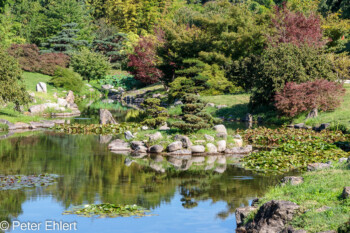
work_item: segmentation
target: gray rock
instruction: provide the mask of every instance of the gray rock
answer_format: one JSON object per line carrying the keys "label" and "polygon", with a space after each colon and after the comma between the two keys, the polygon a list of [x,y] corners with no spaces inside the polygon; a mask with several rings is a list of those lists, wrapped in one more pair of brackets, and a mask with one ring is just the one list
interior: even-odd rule
{"label": "gray rock", "polygon": [[152,153],[162,153],[164,149],[163,146],[159,145],[153,145],[155,146],[151,146],[149,149],[149,152]]}
{"label": "gray rock", "polygon": [[103,88],[101,89],[108,90],[112,89],[115,87],[109,84],[107,84],[105,85],[100,86]]}
{"label": "gray rock", "polygon": [[142,126],[141,129],[144,130],[148,130],[149,129],[148,126]]}
{"label": "gray rock", "polygon": [[220,152],[224,152],[226,149],[226,141],[225,140],[221,140],[217,142],[217,151]]}
{"label": "gray rock", "polygon": [[176,101],[175,103],[174,101],[174,106],[181,105],[183,105],[183,102],[181,101]]}
{"label": "gray rock", "polygon": [[324,123],[320,125],[318,129],[320,131],[321,131],[330,127],[330,123]]}
{"label": "gray rock", "polygon": [[205,106],[210,107],[215,107],[215,104],[213,103],[207,103],[207,105]]}
{"label": "gray rock", "polygon": [[323,206],[315,210],[315,212],[323,212],[328,210],[332,208],[328,206]]}
{"label": "gray rock", "polygon": [[66,110],[62,107],[61,107],[56,103],[43,103],[45,104],[35,105],[34,105],[29,108],[29,112],[33,114],[36,114],[44,112],[45,110],[50,108],[58,111],[62,111]]}
{"label": "gray rock", "polygon": [[251,153],[253,149],[252,146],[253,145],[248,145],[244,147],[239,147],[227,148],[225,151],[226,154],[246,154]]}
{"label": "gray rock", "polygon": [[155,141],[159,140],[163,138],[162,134],[160,132],[156,132],[156,133],[149,135],[149,141]]}
{"label": "gray rock", "polygon": [[191,149],[192,153],[204,153],[205,151],[205,147],[201,145],[195,145],[191,146]]}
{"label": "gray rock", "polygon": [[227,134],[223,133],[218,133],[217,132],[216,137],[220,138],[227,139]]}
{"label": "gray rock", "polygon": [[339,161],[339,163],[344,163],[348,161],[348,158],[340,158]]}
{"label": "gray rock", "polygon": [[350,186],[346,186],[348,187],[344,187],[342,194],[342,198],[345,199],[350,198]]}
{"label": "gray rock", "polygon": [[246,217],[252,212],[256,210],[257,210],[257,208],[252,206],[247,206],[245,207],[240,207],[235,210],[235,214],[237,227],[238,227],[242,226]]}
{"label": "gray rock", "polygon": [[181,149],[183,150],[179,150],[168,153],[170,155],[181,155],[183,158],[183,155],[191,155],[192,153],[191,151],[186,149]]}
{"label": "gray rock", "polygon": [[130,151],[130,148],[129,143],[126,142],[120,139],[116,139],[109,143],[108,148],[112,151]]}
{"label": "gray rock", "polygon": [[186,136],[180,135],[176,135],[174,138],[174,140],[179,141],[183,142],[182,143],[182,147],[185,148],[190,148],[192,145],[192,143],[190,139]]}
{"label": "gray rock", "polygon": [[285,185],[287,184],[294,185],[298,185],[304,182],[304,181],[303,177],[297,176],[287,176],[283,178],[282,177],[281,184],[281,185]]}
{"label": "gray rock", "polygon": [[315,118],[318,116],[318,110],[319,109],[315,108],[311,110],[308,114],[306,118],[306,119]]}
{"label": "gray rock", "polygon": [[159,127],[159,130],[170,130],[170,129],[165,121],[165,124]]}
{"label": "gray rock", "polygon": [[36,91],[39,92],[47,93],[47,88],[46,83],[42,82],[39,82],[36,86]]}
{"label": "gray rock", "polygon": [[221,124],[220,125],[216,125],[214,126],[214,130],[218,133],[222,133],[227,135],[227,131],[225,126]]}
{"label": "gray rock", "polygon": [[142,145],[138,146],[134,149],[134,152],[141,153],[147,153],[148,148],[144,146],[140,146]]}
{"label": "gray rock", "polygon": [[215,140],[216,139],[212,136],[206,134],[204,135],[205,139],[206,140],[210,142],[214,142]]}
{"label": "gray rock", "polygon": [[66,98],[67,103],[70,104],[74,104],[75,99],[73,91],[68,91]]}
{"label": "gray rock", "polygon": [[294,128],[299,129],[300,129],[304,128],[305,124],[306,123],[298,123],[300,124],[296,124],[295,123]]}
{"label": "gray rock", "polygon": [[140,141],[132,141],[130,144],[131,148],[134,150],[139,146],[143,146],[146,144],[144,142]]}
{"label": "gray rock", "polygon": [[233,139],[235,144],[235,147],[243,147],[243,140],[241,139]]}
{"label": "gray rock", "polygon": [[266,203],[261,206],[258,211],[254,218],[254,220],[250,222],[241,228],[245,230],[245,232],[250,233],[256,232],[263,233],[274,233],[281,232],[285,229],[287,224],[291,221],[294,215],[300,207],[296,204],[292,202],[288,201],[277,201],[273,200]]}
{"label": "gray rock", "polygon": [[66,107],[68,103],[67,103],[66,99],[60,98],[58,98],[57,101],[58,105],[65,107]]}
{"label": "gray rock", "polygon": [[201,145],[205,143],[207,141],[203,140],[197,140],[193,142],[196,144],[201,144]]}
{"label": "gray rock", "polygon": [[114,118],[110,112],[106,109],[100,109],[100,124],[117,124],[116,120]]}
{"label": "gray rock", "polygon": [[124,134],[126,140],[130,140],[134,138],[133,134],[129,131],[126,131]]}
{"label": "gray rock", "polygon": [[217,153],[218,151],[215,145],[211,143],[209,143],[206,145],[208,152],[209,153]]}
{"label": "gray rock", "polygon": [[235,139],[242,139],[241,135],[237,134],[232,137]]}
{"label": "gray rock", "polygon": [[313,164],[309,164],[307,167],[307,171],[314,171],[318,170],[327,169],[332,167],[331,164],[323,163],[311,163]]}
{"label": "gray rock", "polygon": [[14,130],[25,129],[29,129],[30,127],[30,125],[26,123],[21,122],[17,122],[14,124],[8,125],[8,130]]}
{"label": "gray rock", "polygon": [[176,150],[181,150],[182,148],[182,142],[180,141],[176,141],[171,143],[170,143],[167,148],[167,151],[169,152],[178,151]]}

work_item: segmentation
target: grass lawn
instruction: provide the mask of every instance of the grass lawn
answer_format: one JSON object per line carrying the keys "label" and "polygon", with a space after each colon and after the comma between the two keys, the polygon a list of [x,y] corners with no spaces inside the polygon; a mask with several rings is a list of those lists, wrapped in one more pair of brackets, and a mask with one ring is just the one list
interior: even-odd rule
{"label": "grass lawn", "polygon": [[[271,200],[284,200],[294,202],[301,206],[301,210],[299,214],[295,216],[291,223],[295,228],[304,229],[310,232],[316,232],[332,230],[337,230],[339,226],[350,220],[350,199],[342,199],[341,194],[345,186],[350,186],[350,167],[343,164],[344,165],[338,165],[333,169],[322,170],[313,172],[308,172],[303,174],[304,179],[304,183],[296,186],[287,185],[282,187],[278,186],[270,190],[261,201],[261,204]],[[327,210],[321,211],[322,206]]]}

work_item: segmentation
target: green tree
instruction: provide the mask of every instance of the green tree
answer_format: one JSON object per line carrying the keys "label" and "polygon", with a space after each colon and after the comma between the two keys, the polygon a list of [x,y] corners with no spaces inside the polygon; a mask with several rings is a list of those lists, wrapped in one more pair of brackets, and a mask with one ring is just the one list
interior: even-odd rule
{"label": "green tree", "polygon": [[142,105],[144,109],[143,115],[145,116],[145,120],[142,123],[142,124],[155,128],[162,125],[166,122],[168,115],[166,108],[160,106],[160,99],[154,98],[147,98]]}
{"label": "green tree", "polygon": [[22,76],[22,71],[18,63],[14,58],[9,55],[2,49],[0,49],[0,62],[1,60],[0,69],[0,102],[3,103],[13,102],[18,110],[20,105],[24,105],[28,103],[30,99],[28,94],[23,83]]}
{"label": "green tree", "polygon": [[93,52],[89,50],[86,47],[79,52],[73,54],[70,65],[73,67],[74,71],[78,73],[85,79],[89,81],[91,80],[100,79],[104,77],[110,70],[111,66],[107,58],[101,54],[99,53]]}

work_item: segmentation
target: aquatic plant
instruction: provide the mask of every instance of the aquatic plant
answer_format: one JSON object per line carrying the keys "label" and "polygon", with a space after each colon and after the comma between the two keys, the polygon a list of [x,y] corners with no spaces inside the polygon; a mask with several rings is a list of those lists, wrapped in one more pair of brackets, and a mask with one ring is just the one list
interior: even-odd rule
{"label": "aquatic plant", "polygon": [[243,161],[242,166],[246,168],[259,170],[286,171],[290,170],[297,169],[305,170],[308,164],[313,163],[319,162],[324,163],[329,161],[336,160],[343,157],[349,157],[350,153],[348,153],[340,149],[335,145],[319,140],[313,141],[289,141],[280,145],[276,148],[269,151],[264,151],[253,153],[242,160]]}
{"label": "aquatic plant", "polygon": [[11,190],[23,188],[28,187],[37,187],[50,185],[54,183],[56,178],[58,177],[58,175],[52,174],[42,174],[38,175],[34,175],[28,176],[20,175],[16,175],[0,176],[0,191],[5,190]]}
{"label": "aquatic plant", "polygon": [[119,217],[123,217],[138,216],[136,217],[148,216],[146,213],[150,211],[142,207],[135,205],[124,205],[105,203],[103,204],[94,204],[86,205],[82,207],[76,207],[71,210],[66,211],[62,214],[76,214],[80,216],[87,217],[99,216],[100,217],[108,217],[112,218]]}

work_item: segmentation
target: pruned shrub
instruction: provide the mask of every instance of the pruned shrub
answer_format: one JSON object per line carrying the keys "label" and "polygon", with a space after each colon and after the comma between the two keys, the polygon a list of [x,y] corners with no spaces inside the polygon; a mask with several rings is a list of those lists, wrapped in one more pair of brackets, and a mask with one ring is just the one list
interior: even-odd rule
{"label": "pruned shrub", "polygon": [[67,90],[71,90],[78,93],[80,92],[82,87],[83,87],[83,82],[81,76],[71,70],[66,68],[58,67],[55,71],[53,78],[49,81],[56,87],[59,87],[63,88]]}
{"label": "pruned shrub", "polygon": [[110,71],[111,67],[111,66],[107,58],[103,55],[99,53],[93,52],[92,52],[86,48],[85,48],[80,51],[80,52],[73,54],[70,65],[73,67],[74,71],[78,73],[85,79],[89,81],[104,78],[106,74]]}
{"label": "pruned shrub", "polygon": [[304,112],[314,109],[325,111],[329,111],[333,110],[339,106],[345,91],[341,84],[325,80],[317,80],[315,81],[311,81],[304,83],[299,84],[292,82],[286,84],[282,91],[278,92],[275,97],[275,105],[277,109],[285,115],[292,117]]}
{"label": "pruned shrub", "polygon": [[39,70],[40,73],[44,74],[51,75],[51,76],[55,74],[55,69],[56,71],[57,67],[67,68],[69,64],[70,59],[68,55],[61,53],[48,53],[40,55],[40,60],[41,66]]}
{"label": "pruned shrub", "polygon": [[40,54],[38,47],[34,44],[13,44],[8,50],[9,54],[17,59],[22,69],[29,72],[37,72],[48,75],[53,75],[57,67],[62,67],[66,68],[69,64],[69,56],[61,53],[52,53]]}
{"label": "pruned shrub", "polygon": [[22,69],[29,72],[37,72],[39,71],[41,67],[40,60],[40,56],[38,47],[34,44],[12,44],[10,48],[8,49],[8,53],[12,56],[17,59]]}
{"label": "pruned shrub", "polygon": [[211,127],[214,123],[217,123],[217,120],[215,119],[209,114],[203,111],[205,107],[205,103],[202,101],[200,99],[197,95],[189,94],[185,94],[187,95],[184,95],[182,99],[181,99],[184,104],[185,105],[181,106],[182,112],[182,121],[178,121],[173,123],[172,126],[180,129],[181,131],[188,132],[198,131],[198,130],[207,128]]}
{"label": "pruned shrub", "polygon": [[166,109],[165,108],[160,106],[160,99],[154,98],[147,98],[142,105],[144,109],[144,113],[142,114],[145,116],[145,120],[142,123],[142,124],[155,128],[164,124],[166,121],[168,117],[168,113]]}
{"label": "pruned shrub", "polygon": [[157,62],[156,45],[155,40],[150,37],[141,37],[138,43],[134,49],[134,53],[129,55],[129,59],[128,68],[130,66],[131,72],[134,76],[134,78],[146,84],[152,84],[158,82],[163,75],[162,71],[156,67]]}

